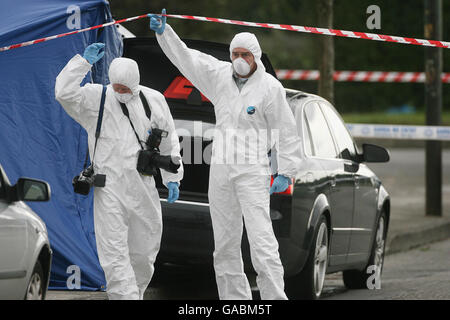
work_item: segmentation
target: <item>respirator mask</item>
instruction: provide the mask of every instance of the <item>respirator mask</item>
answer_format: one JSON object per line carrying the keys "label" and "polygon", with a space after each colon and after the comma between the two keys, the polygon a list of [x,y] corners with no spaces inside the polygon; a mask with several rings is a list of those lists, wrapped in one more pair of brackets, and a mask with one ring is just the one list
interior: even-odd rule
{"label": "respirator mask", "polygon": [[247,76],[250,72],[251,67],[250,66],[243,58],[237,58],[231,63],[233,64],[233,68],[238,75],[243,76]]}

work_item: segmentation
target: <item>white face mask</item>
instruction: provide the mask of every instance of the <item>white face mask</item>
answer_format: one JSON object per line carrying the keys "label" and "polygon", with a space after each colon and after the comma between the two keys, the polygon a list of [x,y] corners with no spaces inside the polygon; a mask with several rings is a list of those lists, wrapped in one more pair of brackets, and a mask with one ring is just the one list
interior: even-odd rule
{"label": "white face mask", "polygon": [[125,93],[121,94],[115,91],[114,92],[115,96],[119,102],[123,103],[127,103],[133,98],[133,94],[129,93]]}
{"label": "white face mask", "polygon": [[237,59],[233,60],[233,67],[236,73],[241,76],[247,76],[250,72],[250,65],[242,58],[235,58]]}

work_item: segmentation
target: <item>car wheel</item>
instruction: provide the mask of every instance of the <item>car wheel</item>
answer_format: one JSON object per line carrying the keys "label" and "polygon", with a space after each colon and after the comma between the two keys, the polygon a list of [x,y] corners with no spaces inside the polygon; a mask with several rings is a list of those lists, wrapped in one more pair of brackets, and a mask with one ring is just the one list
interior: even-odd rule
{"label": "car wheel", "polygon": [[286,287],[286,291],[290,299],[305,299],[314,300],[319,298],[322,292],[324,282],[328,263],[328,228],[326,218],[321,216],[316,230],[314,236],[312,245],[305,265],[302,271],[297,275],[287,280]]}
{"label": "car wheel", "polygon": [[31,276],[28,284],[26,293],[24,299],[27,300],[43,300],[44,296],[44,281],[43,270],[41,265],[39,261],[37,261],[35,265]]}
{"label": "car wheel", "polygon": [[[381,286],[381,276],[384,260],[386,237],[386,215],[383,210],[378,220],[377,229],[370,257],[367,266],[362,271],[356,270],[348,270],[343,272],[343,278],[345,286],[350,289],[360,289],[369,288],[369,283],[374,281],[376,285]],[[374,273],[368,269],[372,266]]]}

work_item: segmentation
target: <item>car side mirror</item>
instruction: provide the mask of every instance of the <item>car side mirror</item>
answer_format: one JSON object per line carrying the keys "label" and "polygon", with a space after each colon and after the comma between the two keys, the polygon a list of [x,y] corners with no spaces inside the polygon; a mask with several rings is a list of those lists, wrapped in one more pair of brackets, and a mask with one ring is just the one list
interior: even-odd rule
{"label": "car side mirror", "polygon": [[354,160],[354,156],[353,158],[349,150],[347,149],[349,148],[345,148],[344,151],[343,149],[340,155],[342,159],[350,160]]}
{"label": "car side mirror", "polygon": [[371,144],[363,144],[362,146],[363,152],[360,159],[364,162],[370,162],[374,163],[387,162],[390,160],[390,155],[387,149],[383,148],[383,147]]}
{"label": "car side mirror", "polygon": [[35,179],[25,178],[19,178],[15,186],[11,187],[10,192],[10,201],[27,201],[40,202],[49,201],[51,196],[50,185],[44,181],[39,180]]}

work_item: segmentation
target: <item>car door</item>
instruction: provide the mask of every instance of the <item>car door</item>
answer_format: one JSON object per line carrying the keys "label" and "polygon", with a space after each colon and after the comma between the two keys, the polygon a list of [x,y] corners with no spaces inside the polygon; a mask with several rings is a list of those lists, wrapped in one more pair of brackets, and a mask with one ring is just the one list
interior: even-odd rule
{"label": "car door", "polygon": [[373,214],[369,211],[364,210],[363,214],[360,207],[368,205],[366,204],[371,201],[367,197],[373,200],[373,190],[371,190],[371,179],[367,175],[367,167],[355,161],[357,152],[353,139],[349,133],[342,119],[334,108],[330,105],[326,103],[322,103],[321,107],[324,112],[330,126],[339,148],[340,155],[344,162],[345,170],[351,173],[354,179],[354,208],[352,216],[352,221],[350,237],[350,244],[347,259],[347,263],[352,263],[359,262],[366,251],[368,243],[370,240],[372,226],[368,226],[372,220],[367,217]]}
{"label": "car door", "polygon": [[2,282],[9,280],[23,278],[26,274],[26,255],[28,248],[28,241],[27,222],[26,217],[17,206],[17,203],[8,204],[6,200],[6,187],[10,185],[1,167],[0,166],[0,252],[0,289]]}
{"label": "car door", "polygon": [[330,105],[323,103],[322,108],[332,129],[334,135],[339,146],[339,149],[345,165],[345,170],[352,173],[354,177],[354,208],[352,218],[350,244],[347,259],[347,263],[351,264],[365,260],[370,249],[370,243],[376,216],[376,191],[373,185],[371,177],[371,173],[366,166],[355,161],[357,152],[354,141],[348,131],[342,119],[334,108]]}
{"label": "car door", "polygon": [[345,264],[350,241],[354,195],[354,181],[353,173],[348,171],[346,161],[340,158],[328,124],[320,107],[320,101],[311,101],[305,105],[304,111],[310,132],[313,152],[315,160],[320,162],[323,168],[327,173],[327,182],[329,185],[329,193],[328,197],[330,205],[331,225],[332,232],[330,246],[330,265],[336,265]]}
{"label": "car door", "polygon": [[355,208],[352,223],[352,233],[349,254],[350,262],[360,262],[367,261],[370,253],[377,215],[377,198],[378,190],[375,185],[375,181],[372,173],[365,164],[361,164],[359,169],[355,174]]}

